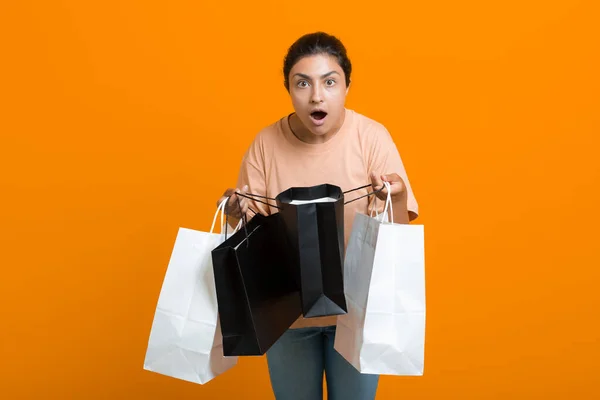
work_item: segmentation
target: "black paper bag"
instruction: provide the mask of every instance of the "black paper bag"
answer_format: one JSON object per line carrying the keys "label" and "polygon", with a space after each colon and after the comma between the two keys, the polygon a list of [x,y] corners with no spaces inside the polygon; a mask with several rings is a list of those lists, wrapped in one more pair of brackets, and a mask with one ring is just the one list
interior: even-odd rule
{"label": "black paper bag", "polygon": [[289,254],[279,214],[274,214],[267,217],[257,214],[241,229],[212,251],[213,264],[217,298],[223,341],[224,356],[263,355],[275,342],[301,315],[301,306],[299,293],[288,258]]}
{"label": "black paper bag", "polygon": [[345,314],[347,309],[343,283],[344,239],[344,195],[339,187],[328,184],[310,187],[293,187],[279,194],[276,199],[292,252],[293,257],[291,257],[300,291],[303,315],[307,318]]}

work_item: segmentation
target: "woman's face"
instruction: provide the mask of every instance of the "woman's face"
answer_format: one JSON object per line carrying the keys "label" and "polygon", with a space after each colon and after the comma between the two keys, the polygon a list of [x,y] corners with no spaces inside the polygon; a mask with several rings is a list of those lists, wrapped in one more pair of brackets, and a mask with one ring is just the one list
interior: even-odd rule
{"label": "woman's face", "polygon": [[343,122],[345,113],[345,102],[347,91],[344,72],[334,57],[325,54],[304,57],[299,60],[290,71],[289,80],[290,94],[296,114],[308,131],[317,136],[322,136],[339,129]]}

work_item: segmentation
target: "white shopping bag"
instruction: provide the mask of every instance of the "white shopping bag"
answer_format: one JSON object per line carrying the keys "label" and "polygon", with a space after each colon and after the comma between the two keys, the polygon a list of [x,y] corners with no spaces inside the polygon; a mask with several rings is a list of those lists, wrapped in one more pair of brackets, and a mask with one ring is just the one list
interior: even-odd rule
{"label": "white shopping bag", "polygon": [[220,204],[214,217],[210,233],[184,228],[179,229],[161,289],[151,329],[144,365],[145,370],[196,383],[203,384],[236,365],[238,357],[224,357],[223,352],[221,331],[218,318],[218,310],[213,270],[211,251],[224,241],[225,237],[224,233],[213,233],[217,216],[221,212],[221,227],[226,230],[222,216],[227,199]]}
{"label": "white shopping bag", "polygon": [[360,372],[369,374],[419,376],[423,375],[424,362],[425,314],[424,229],[422,225],[396,224],[385,222],[389,205],[392,216],[391,200],[388,195],[384,214],[375,218],[362,214],[356,214],[345,257],[344,272],[344,285],[348,308],[348,314],[338,316],[334,348]]}

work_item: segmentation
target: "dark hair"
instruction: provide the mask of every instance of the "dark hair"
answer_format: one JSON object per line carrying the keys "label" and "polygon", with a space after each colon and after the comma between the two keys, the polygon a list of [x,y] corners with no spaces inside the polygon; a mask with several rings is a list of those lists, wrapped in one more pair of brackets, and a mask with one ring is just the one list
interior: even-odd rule
{"label": "dark hair", "polygon": [[346,53],[346,49],[340,40],[336,37],[323,32],[315,32],[303,36],[296,40],[289,48],[284,60],[283,72],[284,74],[284,85],[289,92],[289,74],[294,65],[303,57],[322,54],[326,54],[335,57],[338,63],[344,72],[346,83],[349,87],[352,68],[351,63]]}

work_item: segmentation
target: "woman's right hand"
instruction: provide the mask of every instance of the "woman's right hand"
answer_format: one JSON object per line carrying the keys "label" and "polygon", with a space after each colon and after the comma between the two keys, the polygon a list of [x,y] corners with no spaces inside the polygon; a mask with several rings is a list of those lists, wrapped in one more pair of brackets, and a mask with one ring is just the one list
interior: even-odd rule
{"label": "woman's right hand", "polygon": [[229,197],[229,200],[226,205],[225,209],[225,213],[230,216],[237,219],[241,219],[243,214],[244,216],[248,210],[248,201],[247,197],[237,196],[238,192],[245,194],[248,190],[248,185],[245,185],[242,190],[229,188],[224,192],[223,196],[219,199],[217,203],[217,207],[227,198]]}

